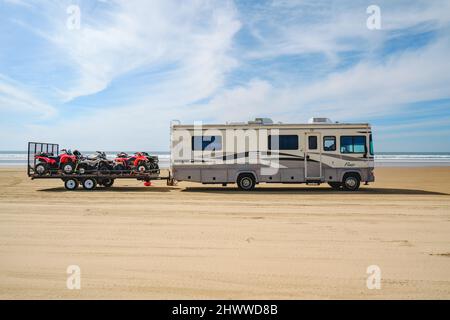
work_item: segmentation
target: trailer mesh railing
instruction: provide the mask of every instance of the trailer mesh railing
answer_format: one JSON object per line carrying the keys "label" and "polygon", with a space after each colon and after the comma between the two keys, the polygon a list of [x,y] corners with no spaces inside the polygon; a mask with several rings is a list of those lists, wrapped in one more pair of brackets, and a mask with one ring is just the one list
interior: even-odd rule
{"label": "trailer mesh railing", "polygon": [[28,145],[28,151],[27,170],[28,176],[32,176],[35,172],[34,173],[34,169],[36,165],[36,159],[35,155],[40,153],[43,152],[52,154],[56,157],[59,153],[59,145],[57,144],[49,143],[29,142]]}

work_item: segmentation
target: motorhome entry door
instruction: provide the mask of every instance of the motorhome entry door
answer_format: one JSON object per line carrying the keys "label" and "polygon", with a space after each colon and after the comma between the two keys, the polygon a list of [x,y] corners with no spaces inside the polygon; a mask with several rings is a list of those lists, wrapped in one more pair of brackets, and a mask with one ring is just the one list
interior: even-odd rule
{"label": "motorhome entry door", "polygon": [[321,134],[313,132],[306,132],[305,135],[305,152],[304,156],[305,166],[305,180],[322,180],[322,163],[321,154],[322,156]]}

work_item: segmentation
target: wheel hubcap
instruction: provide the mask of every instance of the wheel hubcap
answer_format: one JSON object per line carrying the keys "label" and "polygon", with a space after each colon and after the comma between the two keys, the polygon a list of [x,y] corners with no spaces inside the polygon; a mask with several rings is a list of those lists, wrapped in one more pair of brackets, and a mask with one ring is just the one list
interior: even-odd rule
{"label": "wheel hubcap", "polygon": [[44,168],[42,165],[38,165],[40,166],[37,166],[36,171],[41,174],[42,173],[43,173],[45,169]]}
{"label": "wheel hubcap", "polygon": [[74,180],[69,180],[67,183],[68,188],[71,189],[75,188],[76,184]]}
{"label": "wheel hubcap", "polygon": [[242,180],[242,185],[245,189],[246,188],[250,187],[251,183],[250,179],[246,178]]}
{"label": "wheel hubcap", "polygon": [[85,181],[85,184],[86,188],[91,189],[93,186],[93,182],[92,180],[89,180]]}
{"label": "wheel hubcap", "polygon": [[349,178],[346,180],[346,184],[347,186],[352,188],[356,186],[356,180],[353,178]]}
{"label": "wheel hubcap", "polygon": [[68,173],[72,171],[72,167],[70,165],[66,165],[64,168],[64,171]]}

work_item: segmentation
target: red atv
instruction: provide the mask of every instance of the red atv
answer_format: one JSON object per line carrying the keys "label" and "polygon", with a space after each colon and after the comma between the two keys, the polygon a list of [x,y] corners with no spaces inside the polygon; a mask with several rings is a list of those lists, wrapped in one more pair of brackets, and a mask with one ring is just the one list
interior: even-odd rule
{"label": "red atv", "polygon": [[69,174],[73,173],[80,154],[76,149],[73,153],[70,150],[62,149],[60,155],[54,157],[53,153],[49,153],[41,152],[36,154],[35,157],[37,163],[35,166],[34,171],[39,175],[44,175],[48,173],[52,173],[61,169],[65,174]]}
{"label": "red atv", "polygon": [[117,155],[115,162],[114,171],[136,171],[140,173],[144,173],[151,169],[152,169],[152,164],[147,154],[143,152],[136,152],[133,156],[129,156],[126,152],[122,152]]}

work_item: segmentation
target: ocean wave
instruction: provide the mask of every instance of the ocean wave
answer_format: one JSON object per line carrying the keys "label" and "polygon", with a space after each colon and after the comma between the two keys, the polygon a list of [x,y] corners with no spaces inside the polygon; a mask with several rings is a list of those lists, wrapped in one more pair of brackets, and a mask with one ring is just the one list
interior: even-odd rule
{"label": "ocean wave", "polygon": [[[375,162],[383,163],[388,162],[403,162],[407,163],[414,162],[433,163],[440,162],[445,163],[450,162],[450,154],[380,154],[375,156]],[[6,163],[26,163],[27,159],[27,154],[22,152],[20,153],[0,153],[0,165],[4,165]],[[161,154],[153,153],[159,157],[160,163],[168,164],[170,161],[170,154]],[[116,153],[107,153],[107,158],[112,160],[116,157]]]}

